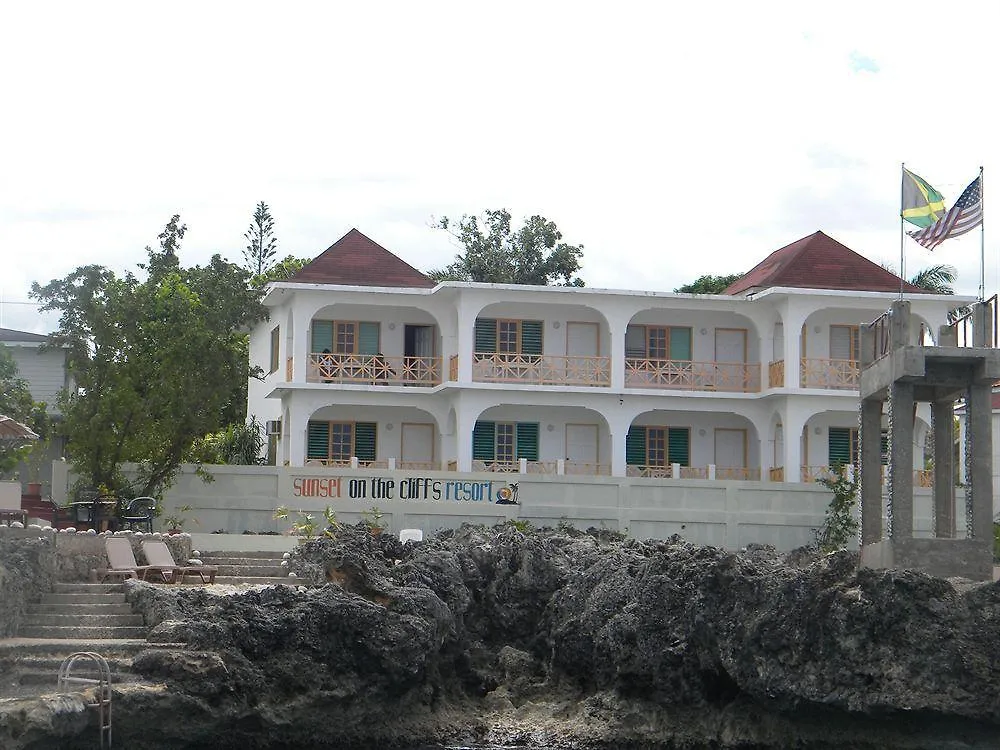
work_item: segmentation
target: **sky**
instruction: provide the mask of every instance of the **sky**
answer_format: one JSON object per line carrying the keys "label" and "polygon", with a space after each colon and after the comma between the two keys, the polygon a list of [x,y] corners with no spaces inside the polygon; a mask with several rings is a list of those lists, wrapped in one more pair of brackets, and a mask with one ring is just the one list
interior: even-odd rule
{"label": "sky", "polygon": [[[582,276],[590,287],[669,291],[702,275],[745,272],[773,251],[819,229],[872,260],[898,267],[900,259],[900,167],[903,162],[953,202],[983,166],[986,197],[1000,157],[994,98],[1000,53],[993,34],[1000,7],[972,1],[950,15],[941,3],[617,2],[530,2],[230,3],[23,3],[6,5],[0,67],[4,72],[0,149],[0,326],[47,334],[58,322],[32,305],[28,290],[89,263],[132,272],[175,212],[188,227],[179,255],[183,265],[205,264],[215,252],[240,264],[254,205],[265,200],[276,221],[279,256],[315,257],[354,226],[420,270],[445,266],[459,249],[434,220],[506,207],[518,219],[539,213],[557,224],[566,242],[584,245]],[[958,293],[978,293],[981,237],[978,230],[929,252],[905,239],[906,276],[937,262],[956,266]],[[998,291],[1000,230],[993,231],[986,198],[985,251],[986,297]]]}

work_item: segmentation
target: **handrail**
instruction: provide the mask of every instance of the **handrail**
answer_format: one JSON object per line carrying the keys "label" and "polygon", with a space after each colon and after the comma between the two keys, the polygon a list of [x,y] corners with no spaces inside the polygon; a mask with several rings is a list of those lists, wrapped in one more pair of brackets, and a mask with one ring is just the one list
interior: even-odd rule
{"label": "handrail", "polygon": [[[57,689],[62,692],[68,690],[73,686],[86,686],[95,688],[94,701],[88,704],[98,710],[98,726],[101,750],[112,747],[112,698],[110,666],[105,658],[96,652],[75,652],[64,659],[59,668],[57,683]],[[96,666],[97,678],[74,676],[72,673],[77,664],[84,661],[91,662]]]}
{"label": "handrail", "polygon": [[654,388],[665,388],[706,391],[739,392],[759,392],[761,368],[759,363],[678,360],[638,358],[625,358],[625,387]]}
{"label": "handrail", "polygon": [[473,355],[473,381],[518,384],[591,386],[608,387],[611,381],[611,357],[593,356],[566,356],[478,352]]}
{"label": "handrail", "polygon": [[800,387],[807,388],[852,389],[858,388],[860,368],[858,360],[825,359],[817,358],[800,358]]}
{"label": "handrail", "polygon": [[891,330],[890,326],[891,318],[891,310],[887,310],[874,320],[868,324],[868,328],[873,332],[872,340],[873,344],[872,361],[876,361],[887,355],[891,350]]}
{"label": "handrail", "polygon": [[309,365],[307,381],[344,384],[399,385],[433,387],[441,383],[441,357],[385,356],[377,353],[373,355],[325,353],[311,353],[308,359]]}

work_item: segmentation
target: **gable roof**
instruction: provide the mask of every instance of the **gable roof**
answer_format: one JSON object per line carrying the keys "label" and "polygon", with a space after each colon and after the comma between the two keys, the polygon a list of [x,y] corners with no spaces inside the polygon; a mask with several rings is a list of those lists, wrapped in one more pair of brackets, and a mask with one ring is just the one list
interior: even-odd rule
{"label": "gable roof", "polygon": [[293,282],[319,283],[358,286],[403,287],[432,288],[435,282],[389,251],[376,243],[354,227],[349,232],[287,280]]}
{"label": "gable roof", "polygon": [[47,342],[49,337],[45,335],[20,331],[14,329],[0,328],[0,342],[35,343],[43,343]]}
{"label": "gable roof", "polygon": [[[900,278],[895,274],[867,259],[822,232],[818,231],[775,251],[747,273],[724,290],[723,294],[736,295],[752,289],[775,287],[787,287],[857,291],[896,292],[900,291]],[[902,290],[912,293],[930,293],[904,281]]]}

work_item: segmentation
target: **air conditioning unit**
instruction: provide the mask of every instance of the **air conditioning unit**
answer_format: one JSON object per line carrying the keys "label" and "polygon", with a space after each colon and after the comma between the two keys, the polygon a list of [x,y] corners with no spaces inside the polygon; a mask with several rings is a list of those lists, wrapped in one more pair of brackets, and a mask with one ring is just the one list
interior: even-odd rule
{"label": "air conditioning unit", "polygon": [[266,425],[266,431],[268,436],[281,436],[281,420],[279,419],[277,420],[267,420]]}

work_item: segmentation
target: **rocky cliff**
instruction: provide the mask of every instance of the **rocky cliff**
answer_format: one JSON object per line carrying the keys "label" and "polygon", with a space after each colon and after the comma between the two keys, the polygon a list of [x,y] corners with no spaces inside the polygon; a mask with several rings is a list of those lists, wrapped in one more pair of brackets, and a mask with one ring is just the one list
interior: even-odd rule
{"label": "rocky cliff", "polygon": [[[129,597],[154,628],[150,639],[186,642],[185,650],[149,649],[133,665],[150,683],[121,691],[115,707],[116,746],[132,748],[197,748],[414,747],[426,743],[594,748],[897,748],[996,747],[1000,728],[1000,587],[939,580],[915,572],[858,570],[852,553],[784,557],[765,547],[735,553],[674,541],[640,542],[606,534],[527,532],[508,525],[491,529],[467,527],[416,545],[370,534],[362,527],[341,529],[336,539],[303,544],[293,555],[292,568],[308,586],[271,588],[223,594],[216,587],[176,589],[130,582]],[[0,711],[0,737],[4,748],[91,747],[93,735],[62,736],[55,745],[44,729],[54,709],[32,723],[22,717],[19,738],[10,736],[10,708]]]}

